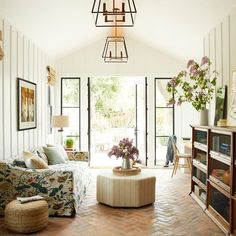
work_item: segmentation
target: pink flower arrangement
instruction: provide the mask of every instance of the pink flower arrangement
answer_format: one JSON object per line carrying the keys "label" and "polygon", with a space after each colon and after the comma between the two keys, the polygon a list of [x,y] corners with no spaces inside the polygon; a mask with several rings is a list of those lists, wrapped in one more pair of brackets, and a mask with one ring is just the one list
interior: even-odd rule
{"label": "pink flower arrangement", "polygon": [[121,157],[121,158],[125,158],[135,160],[135,155],[137,159],[139,154],[139,153],[138,149],[134,146],[133,145],[133,139],[129,140],[129,138],[123,138],[119,143],[118,145],[114,145],[111,150],[108,154],[109,157],[114,156],[116,156],[117,159]]}
{"label": "pink flower arrangement", "polygon": [[199,64],[193,59],[189,60],[187,64],[187,70],[183,70],[167,84],[167,91],[171,94],[171,98],[169,100],[167,105],[173,105],[175,104],[180,105],[185,102],[190,102],[197,111],[204,110],[206,106],[210,101],[213,97],[215,90],[216,81],[217,77],[217,71],[210,72],[210,67],[211,63],[208,57],[204,56]]}

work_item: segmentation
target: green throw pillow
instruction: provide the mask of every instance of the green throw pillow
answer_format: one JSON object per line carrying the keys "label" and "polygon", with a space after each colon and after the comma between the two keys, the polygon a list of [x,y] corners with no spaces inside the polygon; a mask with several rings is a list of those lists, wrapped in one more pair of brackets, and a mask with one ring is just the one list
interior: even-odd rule
{"label": "green throw pillow", "polygon": [[44,151],[48,158],[49,165],[59,164],[61,163],[65,163],[66,161],[58,147],[43,147]]}

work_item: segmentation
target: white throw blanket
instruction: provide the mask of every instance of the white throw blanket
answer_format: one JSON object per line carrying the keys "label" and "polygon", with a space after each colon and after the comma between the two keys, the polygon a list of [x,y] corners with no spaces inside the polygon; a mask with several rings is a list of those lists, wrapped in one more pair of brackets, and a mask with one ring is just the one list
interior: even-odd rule
{"label": "white throw blanket", "polygon": [[25,203],[39,200],[43,200],[44,198],[42,196],[36,195],[37,196],[27,197],[17,197],[17,200],[21,202],[19,203]]}

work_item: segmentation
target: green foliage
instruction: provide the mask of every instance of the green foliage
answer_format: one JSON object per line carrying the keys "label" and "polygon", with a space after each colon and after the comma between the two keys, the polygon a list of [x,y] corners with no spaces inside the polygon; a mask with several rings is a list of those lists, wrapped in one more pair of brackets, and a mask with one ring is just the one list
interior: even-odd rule
{"label": "green foliage", "polygon": [[79,89],[79,80],[77,79],[63,79],[63,106],[79,106],[79,96],[80,98]]}
{"label": "green foliage", "polygon": [[65,142],[66,147],[69,148],[73,148],[74,144],[74,139],[72,138],[67,138]]}
{"label": "green foliage", "polygon": [[[210,101],[213,97],[215,90],[217,71],[210,72],[210,68],[211,62],[207,57],[203,57],[200,65],[193,60],[189,60],[187,67],[188,71],[182,71],[168,83],[166,88],[167,92],[171,94],[171,98],[169,100],[168,105],[171,105],[177,103],[177,105],[181,105],[184,102],[188,102],[192,104],[192,105],[197,111],[204,110],[206,106]],[[174,93],[174,98],[172,97]]]}
{"label": "green foliage", "polygon": [[101,78],[92,83],[91,90],[95,96],[96,103],[95,104],[96,111],[101,115],[105,117],[110,118],[111,116],[111,112],[113,109],[116,96],[119,93],[120,83],[118,78],[107,78],[105,83],[104,81],[105,80]]}
{"label": "green foliage", "polygon": [[[99,78],[93,79],[92,84],[91,82],[92,104],[93,104],[92,109],[96,109],[91,113],[97,118],[92,120],[95,122],[92,124],[93,128],[103,131],[104,127],[109,128],[117,128],[126,126],[130,127],[134,127],[134,122],[135,110],[133,104],[129,104],[132,99],[127,99],[126,101],[122,94],[133,99],[133,94],[130,94],[130,90],[128,88],[126,91],[122,90],[123,86],[121,79],[114,77],[108,78]],[[124,99],[126,103],[124,105]]]}

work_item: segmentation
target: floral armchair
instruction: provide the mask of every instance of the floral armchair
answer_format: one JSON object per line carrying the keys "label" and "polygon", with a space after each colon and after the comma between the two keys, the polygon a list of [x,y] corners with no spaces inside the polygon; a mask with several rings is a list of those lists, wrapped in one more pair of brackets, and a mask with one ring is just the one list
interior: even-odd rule
{"label": "floral armchair", "polygon": [[54,216],[73,216],[78,212],[78,208],[82,201],[86,193],[90,180],[90,174],[85,162],[77,161],[68,161],[64,163],[49,166],[49,169],[30,169],[17,166],[12,162],[0,162],[0,215],[3,215],[5,207],[10,201],[15,200],[17,196],[24,197],[28,197],[36,195],[39,195],[43,197],[47,200],[49,207],[49,215]]}

